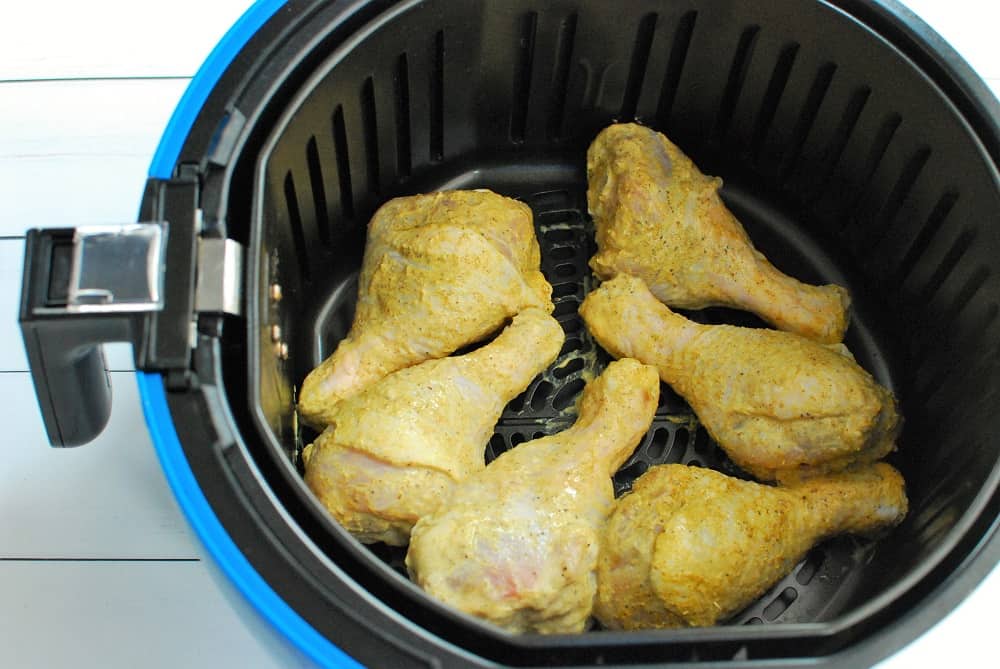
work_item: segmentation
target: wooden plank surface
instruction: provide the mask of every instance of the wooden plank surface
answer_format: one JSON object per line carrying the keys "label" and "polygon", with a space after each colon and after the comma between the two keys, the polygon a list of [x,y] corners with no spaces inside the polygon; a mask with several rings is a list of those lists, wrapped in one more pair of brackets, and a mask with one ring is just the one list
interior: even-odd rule
{"label": "wooden plank surface", "polygon": [[94,442],[77,448],[53,449],[47,444],[29,374],[20,372],[0,373],[0,397],[4,397],[3,465],[0,469],[0,559],[133,558],[156,559],[199,558],[200,550],[164,479],[142,416],[134,372],[112,373],[114,401],[108,426]]}
{"label": "wooden plank surface", "polygon": [[0,237],[21,235],[30,227],[68,227],[85,224],[136,221],[150,161],[169,118],[188,83],[185,79],[171,80],[136,80],[9,83],[0,85],[0,186],[6,195],[0,205]]}
{"label": "wooden plank surface", "polygon": [[3,18],[0,22],[0,81],[43,79],[153,77],[191,77],[225,32],[251,3],[247,0],[172,0],[168,2],[152,2],[148,0],[90,0],[86,2],[41,1],[4,3]]}
{"label": "wooden plank surface", "polygon": [[[0,667],[296,667],[297,662],[269,643],[259,621],[240,616],[231,591],[218,588],[166,485],[145,430],[131,373],[114,374],[116,399],[109,428],[94,444],[74,450],[51,450],[46,444],[14,316],[19,294],[23,230],[31,227],[134,220],[150,158],[176,103],[190,78],[222,35],[250,4],[247,0],[176,0],[166,3],[120,0],[68,1],[6,2],[0,23],[0,314],[0,398],[0,418],[5,425],[0,450]],[[991,666],[991,627],[1000,599],[1000,570],[996,570],[961,607],[928,633],[882,665],[883,669],[935,666]],[[1000,13],[995,4],[976,0],[906,0],[905,4],[922,16],[1000,93],[1000,45],[994,34]],[[109,356],[112,368],[131,369],[129,350],[116,345]]]}
{"label": "wooden plank surface", "polygon": [[200,562],[33,562],[0,560],[0,588],[4,603],[0,608],[0,662],[9,669],[106,668],[181,669],[239,667],[250,669],[291,669],[302,665],[301,659],[276,644],[268,643],[269,635],[256,621],[234,618],[229,598],[236,595],[219,588],[207,566]]}

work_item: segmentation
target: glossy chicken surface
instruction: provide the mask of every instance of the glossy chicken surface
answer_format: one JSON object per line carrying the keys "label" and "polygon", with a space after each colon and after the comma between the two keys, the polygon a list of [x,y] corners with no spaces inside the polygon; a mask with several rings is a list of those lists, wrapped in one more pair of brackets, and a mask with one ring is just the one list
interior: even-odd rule
{"label": "glossy chicken surface", "polygon": [[728,477],[712,470],[676,464],[653,467],[635,481],[632,491],[619,499],[604,532],[598,570],[598,592],[594,614],[604,626],[615,630],[713,625],[744,609],[793,568],[817,542],[839,533],[870,533],[899,524],[908,511],[903,477],[888,464],[878,463],[835,475],[817,478],[788,488],[774,487]]}
{"label": "glossy chicken surface", "polygon": [[649,428],[656,409],[659,385],[655,369],[632,360],[615,361],[583,390],[576,423],[563,432],[520,444],[456,487],[451,496],[435,512],[422,518],[414,527],[406,563],[413,580],[436,599],[514,632],[558,633],[583,631],[591,613],[596,586],[595,570],[598,556],[598,535],[613,505],[612,474],[624,463]]}
{"label": "glossy chicken surface", "polygon": [[335,405],[329,414],[330,425],[304,453],[306,483],[334,518],[362,542],[382,541],[394,545],[406,545],[414,522],[435,509],[457,483],[485,467],[484,449],[506,404],[520,393],[557,357],[565,337],[559,322],[542,310],[534,308],[523,311],[495,340],[468,354],[427,361],[391,374]]}
{"label": "glossy chicken surface", "polygon": [[725,306],[751,311],[779,329],[791,331],[826,343],[840,342],[848,325],[849,297],[845,289],[837,285],[811,286],[779,272],[753,245],[743,227],[718,196],[722,179],[705,176],[677,146],[657,131],[635,124],[615,124],[600,132],[587,152],[588,205],[596,227],[597,254],[590,260],[593,271],[604,280],[623,272],[644,279],[657,299],[674,308],[699,309],[710,306]]}
{"label": "glossy chicken surface", "polygon": [[658,369],[661,378],[687,401],[711,436],[735,463],[761,480],[784,480],[838,470],[855,463],[877,461],[894,449],[901,422],[893,394],[857,364],[843,345],[827,346],[787,332],[722,325],[703,325],[690,321],[659,302],[641,279],[621,274],[588,295],[579,310],[591,334],[612,356],[635,358]]}
{"label": "glossy chicken surface", "polygon": [[328,423],[335,404],[392,372],[429,359],[440,358],[496,332],[512,315],[531,306],[552,312],[551,287],[540,272],[540,253],[529,206],[486,190],[478,191],[449,191],[393,199],[380,208],[369,223],[366,246],[359,278],[358,301],[351,329],[332,354],[307,376],[299,393],[299,418],[319,429]]}

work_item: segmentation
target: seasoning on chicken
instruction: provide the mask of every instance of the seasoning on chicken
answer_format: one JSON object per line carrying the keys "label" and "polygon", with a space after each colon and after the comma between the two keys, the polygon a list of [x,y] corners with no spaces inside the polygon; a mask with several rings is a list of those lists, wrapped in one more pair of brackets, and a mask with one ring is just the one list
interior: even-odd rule
{"label": "seasoning on chicken", "polygon": [[779,480],[834,471],[859,462],[875,462],[894,449],[901,424],[893,394],[857,364],[844,345],[827,346],[791,333],[773,330],[695,323],[673,312],[656,299],[641,279],[621,274],[588,295],[579,310],[591,334],[612,356],[635,358],[658,369],[661,378],[687,401],[707,431],[735,463],[761,480]]}
{"label": "seasoning on chicken", "polygon": [[304,453],[306,483],[334,518],[361,541],[405,545],[412,527],[418,519],[435,509],[457,483],[485,467],[483,451],[506,404],[520,393],[557,357],[565,337],[559,322],[539,308],[522,311],[495,340],[466,355],[428,361],[391,374],[335,405],[328,415],[331,424]]}
{"label": "seasoning on chicken", "polygon": [[899,472],[888,464],[880,463],[782,488],[736,479],[708,469],[675,464],[653,467],[635,481],[631,492],[619,499],[604,532],[598,570],[598,591],[594,614],[606,628],[627,630],[712,625],[744,609],[793,568],[817,542],[839,533],[872,533],[898,524],[908,511],[904,482]]}
{"label": "seasoning on chicken", "polygon": [[699,309],[711,306],[728,306],[753,312],[776,327],[827,343],[840,342],[848,325],[849,296],[845,289],[837,285],[811,286],[779,272],[753,245],[742,225],[718,197],[722,179],[705,176],[682,151],[661,134],[637,124],[615,124],[600,132],[587,152],[588,206],[595,222],[598,253],[590,260],[593,271],[604,280],[623,272],[644,279],[657,299],[674,308]]}
{"label": "seasoning on chicken", "polygon": [[513,632],[583,632],[591,613],[596,586],[595,572],[600,530],[613,506],[612,474],[623,464],[651,425],[658,399],[659,383],[654,369],[629,359],[613,363],[583,390],[577,422],[563,432],[518,445],[457,486],[452,494],[435,512],[422,518],[414,527],[406,563],[413,580],[435,598]]}
{"label": "seasoning on chicken", "polygon": [[440,358],[496,332],[509,317],[531,306],[552,312],[551,287],[540,272],[540,253],[529,206],[485,190],[451,191],[393,199],[380,208],[369,223],[367,243],[360,273],[357,307],[351,329],[334,352],[307,376],[301,388],[298,410],[301,420],[320,429],[327,424],[334,405],[388,374],[429,359]]}

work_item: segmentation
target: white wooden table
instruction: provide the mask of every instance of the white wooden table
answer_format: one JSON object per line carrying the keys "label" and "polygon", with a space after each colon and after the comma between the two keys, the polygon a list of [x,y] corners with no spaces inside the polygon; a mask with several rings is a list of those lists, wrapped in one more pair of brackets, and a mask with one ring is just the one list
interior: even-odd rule
{"label": "white wooden table", "polygon": [[[282,663],[236,614],[208,574],[199,547],[166,486],[141,415],[129,349],[122,346],[109,347],[116,394],[110,424],[98,440],[82,449],[49,449],[35,401],[16,321],[25,228],[135,220],[149,162],[166,122],[188,81],[221,36],[250,4],[247,0],[95,1],[6,0],[0,15],[0,315],[0,565],[0,667],[278,667]],[[929,666],[995,666],[995,618],[1000,612],[1000,570],[996,570],[957,611],[883,665],[890,668]],[[1000,92],[1000,42],[995,34],[1000,11],[983,0],[906,0],[906,4],[931,24]]]}

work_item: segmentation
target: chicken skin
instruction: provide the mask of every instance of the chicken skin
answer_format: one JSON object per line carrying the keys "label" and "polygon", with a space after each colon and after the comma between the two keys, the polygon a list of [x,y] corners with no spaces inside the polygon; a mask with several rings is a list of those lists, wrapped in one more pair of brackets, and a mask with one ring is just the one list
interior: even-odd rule
{"label": "chicken skin", "polygon": [[565,337],[559,322],[542,310],[532,307],[515,316],[512,323],[493,341],[465,355],[427,361],[389,375],[335,405],[329,414],[330,425],[304,453],[306,483],[336,520],[361,541],[405,545],[415,521],[434,510],[456,484],[484,467],[484,449],[506,404],[524,390],[557,357]]}
{"label": "chicken skin", "polygon": [[496,332],[512,315],[532,306],[552,312],[551,287],[540,272],[540,253],[529,206],[486,190],[482,191],[449,191],[393,199],[381,207],[370,221],[359,280],[358,302],[351,329],[334,352],[306,377],[300,392],[299,417],[318,429],[326,425],[336,404],[390,373],[429,359],[440,358]]}
{"label": "chicken skin", "polygon": [[762,480],[783,480],[835,471],[854,463],[878,461],[893,449],[901,424],[893,394],[857,364],[843,345],[826,346],[794,334],[775,330],[699,324],[680,316],[658,301],[641,279],[621,274],[588,295],[579,310],[591,334],[613,357],[629,357],[656,366],[662,379],[687,401],[707,431],[736,464]]}
{"label": "chicken skin", "polygon": [[775,327],[826,343],[840,342],[848,325],[849,296],[845,289],[837,285],[811,286],[779,272],[753,245],[743,227],[718,196],[721,179],[703,175],[690,159],[662,134],[636,124],[615,124],[600,132],[587,152],[588,205],[595,224],[598,252],[589,263],[599,278],[608,279],[622,272],[644,279],[657,298],[671,307],[689,309],[724,306],[751,311]]}
{"label": "chicken skin", "polygon": [[484,618],[509,631],[551,633],[583,631],[591,613],[596,587],[595,571],[598,554],[598,534],[613,506],[612,474],[624,463],[651,425],[658,399],[659,385],[655,369],[631,360],[616,361],[583,389],[577,422],[565,431],[518,445],[460,484],[435,512],[422,518],[414,527],[406,562],[412,579],[432,596],[467,613]]}
{"label": "chicken skin", "polygon": [[632,491],[619,499],[604,531],[598,570],[598,589],[594,615],[606,628],[627,630],[712,625],[742,610],[789,572],[817,542],[839,533],[872,533],[899,524],[908,506],[902,476],[888,464],[880,463],[837,474],[813,479],[785,489],[728,477],[712,470],[676,464],[653,467],[635,481]]}

